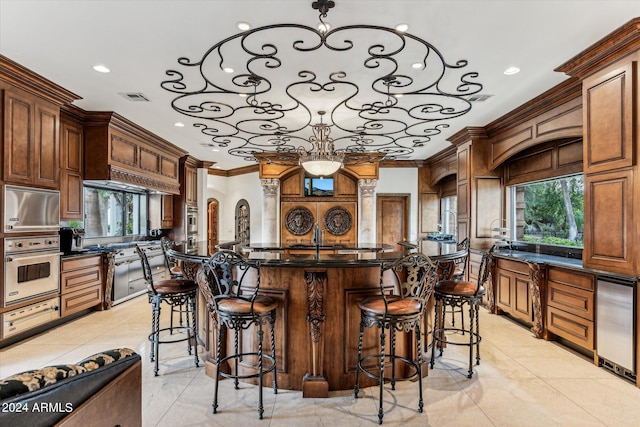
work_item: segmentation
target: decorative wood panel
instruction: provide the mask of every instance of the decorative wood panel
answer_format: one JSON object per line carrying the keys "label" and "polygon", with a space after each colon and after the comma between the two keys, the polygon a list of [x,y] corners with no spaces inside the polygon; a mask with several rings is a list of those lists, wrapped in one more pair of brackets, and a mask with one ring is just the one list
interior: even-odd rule
{"label": "decorative wood panel", "polygon": [[615,172],[599,174],[587,175],[585,181],[585,218],[583,262],[585,267],[627,274],[634,275],[634,258],[633,245],[634,237],[633,184],[634,174],[632,170],[623,170]]}
{"label": "decorative wood panel", "polygon": [[179,174],[178,167],[178,163],[175,159],[171,159],[163,156],[161,158],[161,164],[160,173],[166,177],[171,178],[178,179]]}
{"label": "decorative wood panel", "polygon": [[140,152],[140,169],[148,171],[159,174],[161,173],[161,156],[157,153],[151,151],[141,147],[139,150]]}
{"label": "decorative wood panel", "polygon": [[61,160],[60,169],[61,178],[60,181],[60,216],[61,220],[79,220],[83,219],[83,181],[82,177],[83,169],[83,148],[84,142],[83,133],[81,125],[67,121],[61,121],[60,156]]}
{"label": "decorative wood panel", "polygon": [[334,183],[335,195],[339,197],[343,197],[348,196],[357,197],[357,180],[350,176],[340,173],[334,174]]}
{"label": "decorative wood panel", "polygon": [[113,134],[111,137],[111,145],[110,156],[111,160],[131,166],[138,167],[138,152],[136,144],[128,140]]}
{"label": "decorative wood panel", "polygon": [[585,109],[584,114],[584,123],[585,143],[584,148],[585,172],[589,173],[631,166],[634,162],[633,153],[633,133],[634,119],[633,114],[635,90],[636,62],[630,62],[615,67],[610,71],[590,79],[585,79],[583,85]]}
{"label": "decorative wood panel", "polygon": [[423,193],[419,194],[420,216],[419,220],[420,226],[419,234],[424,234],[436,231],[439,220],[439,198],[438,193],[433,192],[429,193]]}
{"label": "decorative wood panel", "polygon": [[582,172],[583,164],[582,138],[575,138],[573,139],[564,139],[543,144],[538,145],[519,154],[505,163],[505,171],[506,185],[512,185],[539,180],[574,174]]}
{"label": "decorative wood panel", "polygon": [[577,288],[553,281],[549,280],[547,283],[548,287],[548,304],[566,312],[583,318],[590,321],[594,321],[594,292]]}
{"label": "decorative wood panel", "polygon": [[282,179],[280,185],[280,193],[282,197],[301,197],[304,195],[303,190],[303,185],[304,171],[299,171]]}

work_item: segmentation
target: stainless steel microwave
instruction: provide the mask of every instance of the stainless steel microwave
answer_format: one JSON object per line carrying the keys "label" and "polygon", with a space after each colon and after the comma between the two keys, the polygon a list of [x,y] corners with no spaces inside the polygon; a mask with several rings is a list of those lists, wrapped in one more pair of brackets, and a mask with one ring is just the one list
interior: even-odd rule
{"label": "stainless steel microwave", "polygon": [[15,186],[9,185],[4,185],[4,192],[3,221],[5,233],[20,232],[25,232],[58,231],[60,219],[60,195],[59,191]]}

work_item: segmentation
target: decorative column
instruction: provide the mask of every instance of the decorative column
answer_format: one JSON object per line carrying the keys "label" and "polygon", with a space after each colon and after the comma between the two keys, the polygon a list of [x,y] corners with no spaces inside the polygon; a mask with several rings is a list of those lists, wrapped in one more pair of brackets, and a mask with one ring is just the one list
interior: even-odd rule
{"label": "decorative column", "polygon": [[273,178],[261,179],[261,182],[264,194],[262,216],[262,242],[279,242],[278,231],[278,215],[279,197],[279,179]]}
{"label": "decorative column", "polygon": [[303,398],[328,398],[328,380],[324,377],[323,367],[324,363],[324,349],[323,326],[326,320],[325,298],[327,283],[327,274],[325,269],[305,269],[304,276],[307,294],[307,312],[306,319],[310,327],[311,349],[311,370],[304,376],[302,386]]}
{"label": "decorative column", "polygon": [[358,179],[359,195],[359,218],[358,243],[372,243],[376,242],[376,216],[375,191],[377,184],[377,179]]}
{"label": "decorative column", "polygon": [[532,301],[533,313],[533,318],[531,330],[536,338],[544,338],[545,333],[544,322],[542,314],[542,302],[546,296],[545,289],[541,286],[544,282],[545,272],[545,265],[526,261],[529,268],[530,288],[530,292]]}

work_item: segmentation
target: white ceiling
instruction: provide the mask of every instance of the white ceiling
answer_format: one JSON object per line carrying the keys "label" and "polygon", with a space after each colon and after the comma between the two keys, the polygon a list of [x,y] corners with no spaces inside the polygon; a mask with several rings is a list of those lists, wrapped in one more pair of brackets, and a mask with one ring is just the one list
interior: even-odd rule
{"label": "white ceiling", "polygon": [[[184,149],[199,159],[214,162],[224,170],[250,165],[246,160],[227,154],[225,149],[215,152],[201,144],[212,141],[192,125],[197,121],[181,115],[171,108],[172,94],[160,87],[168,69],[179,69],[177,59],[182,56],[198,61],[213,44],[239,32],[236,25],[239,21],[249,22],[253,28],[272,24],[291,23],[315,26],[318,21],[317,12],[311,9],[311,0],[153,1],[149,0],[91,1],[0,0],[0,53],[82,97],[75,105],[90,111],[113,111]],[[465,70],[479,72],[478,80],[484,87],[481,93],[493,95],[488,101],[474,104],[470,113],[449,121],[449,127],[411,155],[411,159],[424,159],[448,147],[447,137],[467,126],[484,126],[564,80],[566,76],[552,70],[631,19],[640,15],[640,0],[614,1],[504,0],[498,1],[336,0],[336,7],[330,11],[327,20],[335,28],[346,25],[363,24],[391,27],[403,22],[409,25],[408,32],[429,42],[441,52],[449,64],[464,58],[470,62]],[[149,103],[131,102],[118,94],[124,92],[140,92],[150,99]],[[92,65],[107,64],[112,73],[102,74],[92,71]],[[511,66],[518,66],[522,72],[511,76],[504,75],[502,71]],[[187,124],[182,129],[173,125],[178,121]]]}

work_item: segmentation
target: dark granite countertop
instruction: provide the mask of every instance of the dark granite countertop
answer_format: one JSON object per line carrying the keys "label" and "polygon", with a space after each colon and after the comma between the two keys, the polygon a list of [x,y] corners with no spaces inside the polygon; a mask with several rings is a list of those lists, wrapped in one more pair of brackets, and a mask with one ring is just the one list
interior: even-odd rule
{"label": "dark granite countertop", "polygon": [[[324,250],[342,250],[365,251],[378,251],[391,250],[395,246],[379,242],[374,243],[361,243],[357,245],[346,243],[320,244],[317,249]],[[303,243],[280,244],[272,242],[268,242],[264,243],[251,243],[248,245],[242,245],[241,248],[245,250],[264,251],[303,249],[314,249],[317,247],[311,242]]]}
{"label": "dark granite countertop", "polygon": [[255,251],[248,254],[248,259],[252,261],[259,262],[261,266],[286,267],[307,267],[311,266],[324,267],[354,267],[366,265],[379,265],[384,262],[397,260],[404,255],[400,252],[365,252],[338,254],[325,253],[313,254],[290,254],[266,251],[262,252]]}
{"label": "dark granite countertop", "polygon": [[599,276],[606,276],[628,281],[638,281],[638,277],[629,276],[621,274],[583,267],[582,259],[577,259],[553,255],[541,254],[531,252],[512,250],[499,250],[493,252],[494,256],[507,259],[513,259],[540,264],[567,268],[589,273]]}

